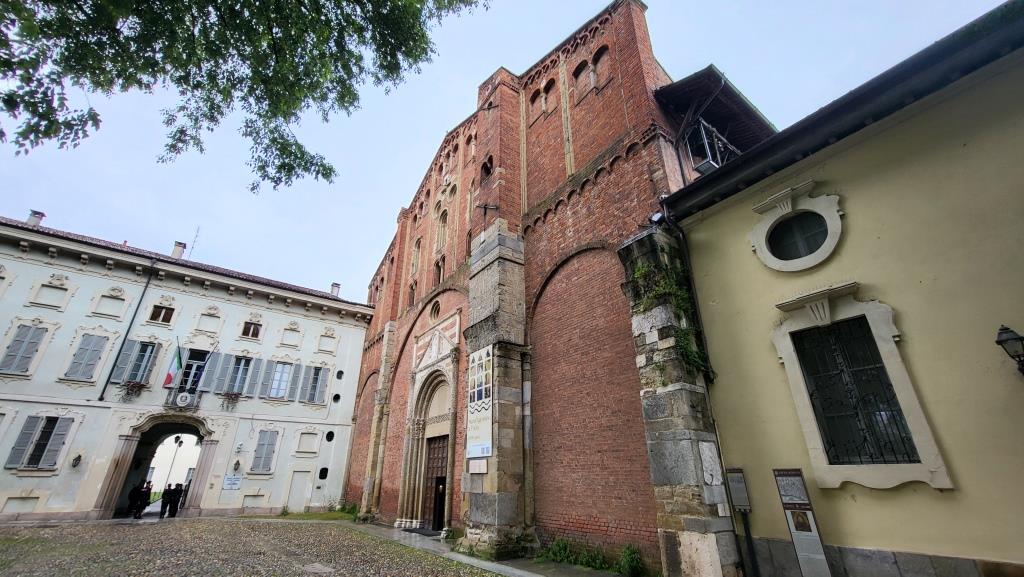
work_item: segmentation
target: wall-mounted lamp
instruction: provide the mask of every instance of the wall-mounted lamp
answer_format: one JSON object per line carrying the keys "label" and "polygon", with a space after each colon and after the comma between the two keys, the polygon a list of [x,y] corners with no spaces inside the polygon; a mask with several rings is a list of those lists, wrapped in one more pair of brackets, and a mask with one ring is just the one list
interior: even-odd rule
{"label": "wall-mounted lamp", "polygon": [[1012,359],[1016,361],[1020,372],[1024,375],[1024,338],[1012,329],[1002,324],[997,332],[996,344],[1000,345],[1003,349]]}
{"label": "wall-mounted lamp", "polygon": [[236,459],[233,466],[233,471],[236,472],[239,470],[241,465],[239,460]]}
{"label": "wall-mounted lamp", "polygon": [[75,468],[81,464],[82,459],[82,455],[78,453],[72,460],[71,464],[73,468]]}

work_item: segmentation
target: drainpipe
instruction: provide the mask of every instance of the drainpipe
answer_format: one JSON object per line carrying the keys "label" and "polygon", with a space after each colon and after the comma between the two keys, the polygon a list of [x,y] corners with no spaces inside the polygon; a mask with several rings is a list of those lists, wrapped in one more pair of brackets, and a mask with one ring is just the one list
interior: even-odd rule
{"label": "drainpipe", "polygon": [[111,367],[105,380],[97,400],[103,401],[118,359],[123,351],[126,341],[127,341],[151,281],[156,265],[156,259],[150,259],[150,267],[146,281],[130,320],[126,330],[125,336],[122,340],[118,349],[114,357],[114,362]]}
{"label": "drainpipe", "polygon": [[[682,244],[682,255],[688,274],[686,275],[687,283],[694,305],[693,310],[695,324],[707,361],[705,376],[708,385],[712,384],[714,374],[711,368],[710,354],[705,333],[703,327],[699,303],[693,278],[687,238],[684,232],[671,217],[664,197],[659,203],[665,219]],[[749,559],[753,577],[760,577],[761,573],[753,546],[753,539],[747,514],[743,513],[742,518],[748,550]],[[725,461],[720,440],[721,438],[710,397],[709,387],[705,386],[705,391],[707,408],[715,431],[716,439],[720,439],[716,444],[719,459],[724,473]],[[742,550],[739,546],[739,537],[734,530],[733,534],[736,540],[737,549]]]}

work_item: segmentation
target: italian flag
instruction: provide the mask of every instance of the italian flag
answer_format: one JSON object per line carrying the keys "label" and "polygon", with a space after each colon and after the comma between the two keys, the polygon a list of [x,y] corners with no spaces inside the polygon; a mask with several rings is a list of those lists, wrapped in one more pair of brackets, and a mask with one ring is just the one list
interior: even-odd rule
{"label": "italian flag", "polygon": [[181,364],[180,353],[176,353],[172,359],[171,363],[166,374],[163,385],[165,387],[171,387],[181,369]]}

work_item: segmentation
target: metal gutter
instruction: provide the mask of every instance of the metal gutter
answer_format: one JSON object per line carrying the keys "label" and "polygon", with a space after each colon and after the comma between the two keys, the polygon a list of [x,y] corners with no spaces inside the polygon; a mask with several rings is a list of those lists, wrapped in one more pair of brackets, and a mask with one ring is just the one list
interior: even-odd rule
{"label": "metal gutter", "polygon": [[957,80],[999,59],[1024,46],[1024,0],[1010,0],[801,120],[750,149],[738,158],[670,195],[664,204],[668,218],[679,221],[708,208],[720,201],[773,174],[952,84]]}

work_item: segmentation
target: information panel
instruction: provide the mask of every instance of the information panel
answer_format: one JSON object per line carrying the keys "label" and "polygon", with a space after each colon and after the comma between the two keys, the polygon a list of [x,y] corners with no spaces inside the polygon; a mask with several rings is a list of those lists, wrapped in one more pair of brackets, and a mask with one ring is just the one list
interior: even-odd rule
{"label": "information panel", "polygon": [[466,459],[492,456],[492,406],[493,372],[492,346],[488,346],[471,354],[469,361],[468,388],[468,404],[466,432]]}
{"label": "information panel", "polygon": [[804,480],[800,469],[774,469],[775,478],[783,508],[803,577],[832,577],[825,555]]}

